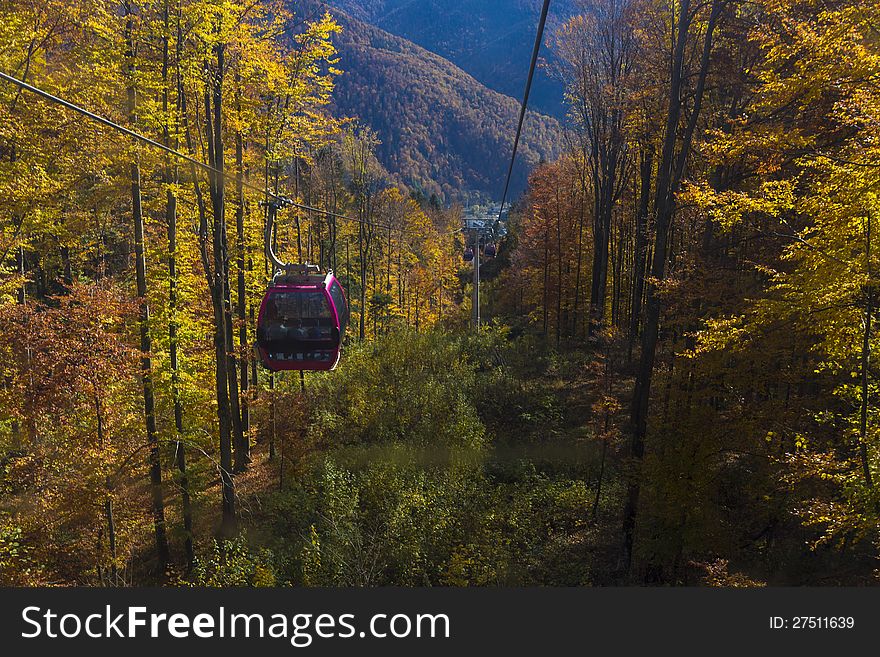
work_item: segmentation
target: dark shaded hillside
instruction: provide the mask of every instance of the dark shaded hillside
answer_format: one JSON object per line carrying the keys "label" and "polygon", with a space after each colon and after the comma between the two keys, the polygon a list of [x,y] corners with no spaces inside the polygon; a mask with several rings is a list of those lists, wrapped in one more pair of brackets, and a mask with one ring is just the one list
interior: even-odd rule
{"label": "dark shaded hillside", "polygon": [[[516,98],[521,97],[541,7],[541,0],[332,0],[331,4],[339,7],[354,17],[413,42],[451,61],[489,88]],[[536,110],[560,118],[564,115],[562,84],[541,68],[536,75],[530,103]],[[560,24],[575,13],[575,0],[555,0],[551,6],[542,57],[552,64],[554,57],[547,44],[552,43],[553,35]]]}
{"label": "dark shaded hillside", "polygon": [[[340,113],[356,117],[376,130],[382,142],[378,154],[380,161],[402,184],[441,194],[446,201],[477,197],[500,198],[519,110],[519,101],[491,90],[445,59],[403,39],[352,18],[338,10],[331,10],[345,30],[336,39],[344,75],[338,80],[335,101]],[[529,169],[541,160],[553,157],[561,140],[561,128],[555,119],[531,112],[527,118],[512,185],[514,194],[524,189]]]}

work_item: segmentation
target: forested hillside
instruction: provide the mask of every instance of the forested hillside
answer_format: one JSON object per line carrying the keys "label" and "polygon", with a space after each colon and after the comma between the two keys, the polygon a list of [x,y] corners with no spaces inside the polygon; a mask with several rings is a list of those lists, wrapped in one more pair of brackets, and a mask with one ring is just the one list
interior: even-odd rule
{"label": "forested hillside", "polygon": [[[357,117],[376,132],[380,143],[377,149],[378,159],[402,185],[424,191],[425,195],[437,194],[450,203],[470,199],[500,199],[519,110],[518,101],[491,90],[448,61],[404,39],[352,18],[341,12],[333,11],[343,29],[335,41],[340,55],[348,64],[348,71],[339,78],[334,103],[341,114]],[[556,120],[533,112],[527,119],[511,189],[518,193],[525,188],[527,172],[542,159],[550,159],[558,153],[563,140],[561,127]]]}
{"label": "forested hillside", "polygon": [[[337,7],[357,19],[412,42],[452,62],[488,88],[517,99],[521,99],[528,62],[541,9],[541,0],[334,0],[327,3]],[[563,98],[564,84],[553,74],[558,62],[557,53],[547,48],[541,55],[545,65],[538,69],[529,105],[539,112],[562,120],[566,111]],[[576,13],[577,3],[573,0],[555,0],[548,18],[548,40],[565,21]]]}

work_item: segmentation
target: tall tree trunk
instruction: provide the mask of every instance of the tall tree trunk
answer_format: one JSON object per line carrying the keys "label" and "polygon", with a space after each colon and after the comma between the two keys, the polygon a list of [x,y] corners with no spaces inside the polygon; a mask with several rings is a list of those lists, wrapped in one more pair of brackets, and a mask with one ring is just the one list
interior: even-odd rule
{"label": "tall tree trunk", "polygon": [[613,274],[612,289],[612,323],[615,327],[619,328],[621,324],[621,310],[622,275],[624,255],[624,247],[627,235],[622,222],[619,222],[616,237],[616,243],[613,250],[614,254],[611,265]]}
{"label": "tall tree trunk", "polygon": [[62,245],[58,248],[62,263],[62,272],[63,280],[66,286],[72,285],[74,280],[70,248],[66,245]]}
{"label": "tall tree trunk", "polygon": [[[713,0],[710,17],[706,28],[691,115],[676,155],[676,146],[682,107],[683,73],[686,47],[693,17],[690,10],[690,0],[682,0],[672,61],[668,111],[662,153],[657,174],[655,201],[655,242],[651,274],[652,281],[664,281],[669,232],[675,209],[674,196],[680,184],[701,107],[712,44],[714,29],[726,0]],[[632,569],[635,525],[640,493],[640,478],[639,467],[644,456],[651,384],[659,332],[661,304],[655,282],[646,285],[646,318],[641,343],[641,351],[631,409],[631,425],[632,429],[631,456],[637,466],[636,471],[628,484],[624,517],[624,559],[627,572]]]}
{"label": "tall tree trunk", "polygon": [[[170,186],[179,184],[179,170],[166,161],[165,182],[169,187],[166,192],[166,219],[168,235],[169,311],[169,355],[171,370],[171,387],[176,437],[175,460],[179,475],[178,482],[181,493],[185,553],[188,569],[192,568],[195,560],[193,538],[193,524],[191,499],[187,471],[185,447],[183,440],[184,433],[183,410],[180,392],[178,319],[177,226],[177,198]],[[163,39],[163,109],[165,117],[163,136],[165,146],[172,146],[168,126],[170,121],[169,112],[169,2],[165,0],[164,13],[165,35]],[[182,81],[179,68],[182,39],[180,19],[177,23],[176,59],[177,63],[176,85],[178,104],[182,93]],[[177,147],[176,139],[173,148]]]}
{"label": "tall tree trunk", "polygon": [[[250,450],[250,418],[248,396],[249,384],[248,363],[247,293],[245,276],[246,258],[246,248],[244,226],[244,207],[243,136],[239,129],[235,136],[236,159],[236,192],[237,200],[236,215],[237,257],[237,312],[239,323],[239,370],[241,399],[240,408],[240,430],[236,432],[237,447],[235,451],[235,471],[243,471],[251,461]],[[236,71],[236,111],[240,113],[240,106],[239,75]]]}
{"label": "tall tree trunk", "polygon": [[627,361],[631,362],[634,344],[639,334],[647,257],[647,233],[654,151],[653,145],[648,144],[642,149],[640,167],[640,195],[636,221],[636,231],[635,250],[633,268],[633,287]]}
{"label": "tall tree trunk", "polygon": [[873,488],[873,481],[867,447],[868,439],[869,378],[872,320],[874,309],[874,296],[871,261],[871,243],[872,235],[871,216],[870,211],[867,220],[866,241],[867,279],[862,350],[861,357],[860,449],[860,454],[865,482],[868,488]]}
{"label": "tall tree trunk", "polygon": [[[130,184],[134,230],[137,297],[139,301],[139,319],[141,362],[141,375],[143,392],[144,412],[147,442],[150,448],[149,454],[152,509],[159,574],[164,573],[169,560],[169,550],[166,532],[160,451],[156,423],[151,351],[150,312],[147,297],[144,237],[144,222],[141,199],[140,169],[136,155],[130,165]],[[135,58],[133,42],[133,15],[128,12],[125,30],[127,53],[127,109],[132,125],[136,122]]]}
{"label": "tall tree trunk", "polygon": [[[15,250],[16,256],[16,268],[18,273],[21,278],[21,283],[16,292],[16,300],[18,305],[25,305],[27,300],[26,285],[26,272],[23,246],[19,245]],[[12,419],[11,428],[14,449],[20,449],[22,446],[23,439],[21,426],[18,419]],[[32,440],[35,434],[33,430],[34,422],[32,413],[28,413],[26,417],[31,418],[27,421],[28,431],[28,440]],[[31,367],[30,350],[28,349],[25,354],[28,370],[32,372]]]}
{"label": "tall tree trunk", "polygon": [[557,287],[555,340],[557,349],[561,344],[562,321],[563,269],[561,223],[562,220],[560,202],[559,179],[557,175],[556,182],[556,240],[557,262]]}
{"label": "tall tree trunk", "polygon": [[17,269],[21,279],[21,284],[17,290],[17,303],[20,305],[24,305],[27,300],[26,271],[26,266],[24,250],[23,246],[20,244],[16,250]]}
{"label": "tall tree trunk", "polygon": [[[665,273],[666,245],[672,212],[669,190],[676,137],[681,107],[681,87],[682,69],[688,28],[687,17],[691,0],[683,0],[679,8],[680,14],[672,70],[665,136],[657,183],[655,207],[655,244],[651,275],[661,281]],[[637,373],[631,411],[632,437],[630,450],[632,459],[640,466],[644,455],[644,444],[647,430],[650,390],[659,329],[660,301],[656,294],[654,284],[647,284],[647,293],[645,325],[642,333],[640,362]],[[635,523],[640,493],[640,472],[635,472],[628,484],[624,517],[624,558],[627,571],[632,570]]]}
{"label": "tall tree trunk", "polygon": [[[543,331],[544,339],[548,340],[549,320],[549,287],[550,251],[549,220],[545,215],[544,220],[544,252],[543,275],[543,295],[542,299],[543,319]],[[478,243],[474,251],[474,257],[478,259]]]}
{"label": "tall tree trunk", "polygon": [[[595,218],[594,223],[594,248],[591,289],[591,312],[590,335],[595,335],[601,328],[604,323],[605,305],[607,286],[611,221],[613,206],[610,191],[614,184],[614,177],[601,179],[595,187],[598,197],[594,205]],[[595,168],[599,171],[605,169],[601,176],[610,176],[608,167],[601,164]]]}
{"label": "tall tree trunk", "polygon": [[108,480],[104,508],[104,513],[108,531],[108,536],[111,564],[110,568],[112,581],[112,586],[118,585],[117,544],[116,529],[113,510],[113,496],[112,489]]}
{"label": "tall tree trunk", "polygon": [[580,201],[579,205],[580,209],[578,221],[578,234],[577,255],[574,298],[572,317],[572,337],[576,336],[578,327],[581,290],[581,277],[583,257],[583,248],[584,228],[586,213],[586,186],[587,156],[586,151],[583,154],[583,162],[580,172]]}
{"label": "tall tree trunk", "polygon": [[365,338],[366,316],[367,279],[370,251],[370,241],[366,226],[369,215],[369,198],[365,197],[361,202],[361,209],[360,215],[358,239],[360,259],[360,305],[359,328],[359,338],[362,342]]}
{"label": "tall tree trunk", "polygon": [[232,536],[236,526],[234,484],[232,478],[232,455],[234,422],[229,382],[236,380],[236,371],[230,371],[230,343],[232,332],[228,322],[230,318],[229,301],[228,254],[225,214],[224,148],[222,134],[222,90],[225,61],[225,45],[220,43],[213,47],[217,69],[210,71],[205,81],[205,121],[209,163],[214,170],[209,173],[213,220],[212,240],[213,272],[206,270],[209,279],[214,317],[214,342],[216,366],[215,380],[218,405],[218,417],[220,432],[220,472],[222,488],[222,516],[221,535]]}
{"label": "tall tree trunk", "polygon": [[245,438],[243,428],[241,413],[241,399],[240,401],[238,359],[235,352],[234,333],[234,324],[232,308],[231,291],[229,281],[228,254],[227,250],[226,284],[223,305],[225,320],[224,324],[226,331],[225,347],[228,361],[227,369],[229,396],[230,415],[232,422],[232,436],[234,452],[234,459],[233,472],[241,472],[246,469],[247,461],[244,455]]}

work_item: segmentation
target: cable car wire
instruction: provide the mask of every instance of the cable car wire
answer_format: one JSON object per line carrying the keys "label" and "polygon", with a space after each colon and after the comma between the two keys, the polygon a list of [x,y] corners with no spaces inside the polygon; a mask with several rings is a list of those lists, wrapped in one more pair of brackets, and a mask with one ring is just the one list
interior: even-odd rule
{"label": "cable car wire", "polygon": [[513,170],[529,98],[538,56],[543,39],[543,35],[550,4],[550,0],[544,0],[531,60],[530,66],[519,116],[518,125],[514,142],[512,154],[505,185],[499,215],[499,221],[501,220],[508,193]]}
{"label": "cable car wire", "polygon": [[[222,171],[189,155],[176,150],[148,137],[46,91],[0,71],[0,79],[16,85],[22,89],[33,93],[49,101],[60,105],[114,130],[122,133],[136,140],[163,151],[215,175],[220,175],[230,180],[237,181],[237,174]],[[291,199],[272,192],[265,188],[242,181],[242,186],[278,201],[281,206],[289,206],[308,211],[316,212],[326,216],[389,230],[400,230],[389,225],[351,217],[337,213],[296,202]]]}

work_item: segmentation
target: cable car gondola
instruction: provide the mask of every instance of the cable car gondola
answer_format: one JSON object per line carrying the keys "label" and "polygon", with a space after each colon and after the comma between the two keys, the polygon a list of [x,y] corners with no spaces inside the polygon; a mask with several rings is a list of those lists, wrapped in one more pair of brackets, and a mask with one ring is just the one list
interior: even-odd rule
{"label": "cable car gondola", "polygon": [[309,264],[286,264],[281,262],[271,249],[271,234],[276,208],[270,205],[270,214],[266,234],[266,253],[278,270],[265,294],[260,307],[257,326],[257,350],[264,366],[273,371],[298,370],[325,371],[334,369],[339,361],[342,343],[349,318],[349,308],[346,296],[341,284],[332,272],[323,274],[318,266]]}
{"label": "cable car gondola", "polygon": [[474,251],[469,247],[467,248],[466,248],[463,254],[463,260],[466,262],[470,262],[473,260],[474,256]]}
{"label": "cable car gondola", "polygon": [[496,247],[494,243],[489,243],[484,246],[483,252],[485,257],[490,258],[494,258],[497,253]]}

